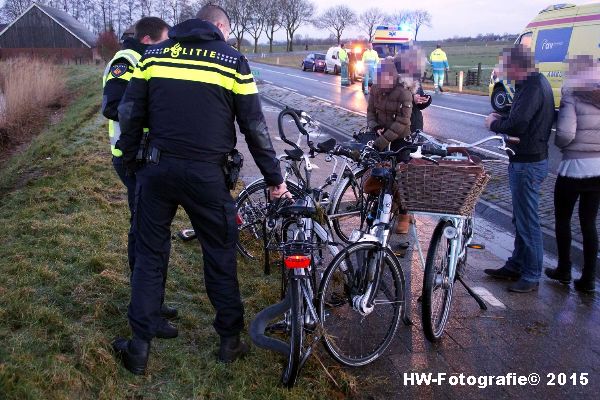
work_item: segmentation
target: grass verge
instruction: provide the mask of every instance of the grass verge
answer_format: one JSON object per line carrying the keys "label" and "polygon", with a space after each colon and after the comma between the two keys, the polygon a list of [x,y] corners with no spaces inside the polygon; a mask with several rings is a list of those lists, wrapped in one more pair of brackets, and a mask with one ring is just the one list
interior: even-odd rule
{"label": "grass verge", "polygon": [[[101,100],[100,69],[91,67],[72,67],[67,69],[67,87],[76,97],[60,121],[35,138],[24,152],[13,157],[0,173],[0,240],[2,251],[0,264],[0,398],[5,399],[261,399],[304,399],[343,398],[355,388],[355,379],[325,356],[319,356],[337,382],[336,387],[313,356],[305,367],[297,388],[291,391],[280,388],[281,357],[255,347],[247,358],[229,367],[216,363],[217,336],[211,325],[214,313],[205,292],[201,269],[202,257],[198,244],[173,241],[167,292],[168,303],[179,308],[180,337],[171,341],[154,340],[147,376],[134,377],[117,363],[110,350],[110,341],[116,336],[129,334],[126,311],[129,295],[126,237],[128,216],[125,192],[110,164],[106,121],[98,113]],[[239,271],[247,322],[261,309],[277,300],[278,276],[263,277],[259,265],[240,260]],[[178,229],[189,225],[180,212],[173,228]]]}

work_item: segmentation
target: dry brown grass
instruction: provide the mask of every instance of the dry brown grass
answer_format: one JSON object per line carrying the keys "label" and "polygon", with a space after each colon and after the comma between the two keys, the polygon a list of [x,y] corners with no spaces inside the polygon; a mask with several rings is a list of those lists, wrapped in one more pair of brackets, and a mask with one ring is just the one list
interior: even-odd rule
{"label": "dry brown grass", "polygon": [[0,89],[1,93],[0,108],[0,148],[25,142],[42,127],[46,125],[50,109],[60,107],[60,101],[65,89],[64,69],[57,65],[38,59],[30,59],[19,58],[0,62]]}

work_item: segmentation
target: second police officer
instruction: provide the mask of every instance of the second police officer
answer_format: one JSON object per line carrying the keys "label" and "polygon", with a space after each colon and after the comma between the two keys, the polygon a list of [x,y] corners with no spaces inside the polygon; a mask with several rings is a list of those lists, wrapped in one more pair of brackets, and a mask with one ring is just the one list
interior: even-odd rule
{"label": "second police officer", "polygon": [[205,283],[208,296],[217,313],[213,325],[220,337],[219,361],[230,362],[248,352],[248,346],[238,337],[244,325],[242,302],[238,285],[235,243],[237,239],[236,208],[225,181],[223,166],[225,156],[234,149],[236,142],[235,119],[244,136],[251,154],[270,188],[273,198],[287,193],[261,108],[258,92],[247,61],[241,54],[226,43],[230,30],[229,18],[224,10],[214,5],[205,5],[194,18],[170,28],[169,40],[148,49],[136,68],[119,109],[121,132],[120,148],[123,152],[123,161],[128,169],[135,169],[135,158],[145,125],[150,129],[149,146],[150,161],[137,172],[136,212],[134,222],[137,230],[136,261],[131,288],[131,300],[128,315],[133,335],[131,339],[120,338],[113,342],[113,347],[127,369],[136,374],[144,374],[148,360],[151,340],[155,337],[160,311],[160,294],[163,277],[166,273],[163,260],[169,256],[170,226],[179,205],[185,209],[199,238],[203,253]]}

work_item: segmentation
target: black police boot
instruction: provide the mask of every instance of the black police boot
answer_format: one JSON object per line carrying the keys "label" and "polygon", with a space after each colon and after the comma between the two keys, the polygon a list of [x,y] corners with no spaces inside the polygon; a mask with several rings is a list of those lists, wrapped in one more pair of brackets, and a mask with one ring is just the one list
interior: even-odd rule
{"label": "black police boot", "polygon": [[177,317],[178,315],[178,311],[176,308],[170,307],[165,304],[162,304],[161,309],[161,316],[167,319],[173,319]]}
{"label": "black police boot", "polygon": [[241,341],[239,335],[228,337],[221,337],[220,346],[218,357],[218,360],[223,363],[230,363],[237,359],[242,357],[246,355],[249,351],[249,346],[245,342]]}
{"label": "black police boot", "polygon": [[144,375],[148,362],[150,347],[150,342],[135,337],[129,340],[124,338],[117,338],[112,344],[113,349],[125,368],[136,375]]}
{"label": "black police boot", "polygon": [[161,323],[157,329],[156,333],[156,337],[158,338],[165,339],[169,339],[176,338],[178,335],[178,329],[167,321],[168,320],[162,318]]}

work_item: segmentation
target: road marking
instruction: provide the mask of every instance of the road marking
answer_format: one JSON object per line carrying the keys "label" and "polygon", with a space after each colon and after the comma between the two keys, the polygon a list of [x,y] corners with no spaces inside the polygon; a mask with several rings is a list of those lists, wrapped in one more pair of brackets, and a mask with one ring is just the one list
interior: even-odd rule
{"label": "road marking", "polygon": [[264,82],[269,84],[273,84],[273,82],[267,80],[263,80]]}
{"label": "road marking", "polygon": [[[492,154],[492,155],[506,159],[510,158],[506,155],[493,151],[476,146],[472,148],[488,154]],[[461,146],[467,145],[467,143],[454,139],[449,138],[448,140]]]}
{"label": "road marking", "polygon": [[335,107],[344,111],[348,112],[361,116],[366,116],[366,113],[354,111],[347,108],[341,106],[335,105]]}
{"label": "road marking", "polygon": [[331,104],[333,102],[327,99],[322,98],[317,96],[314,96],[312,97],[317,99]]}
{"label": "road marking", "polygon": [[283,88],[294,92],[298,92],[298,90],[284,86],[281,87]]}
{"label": "road marking", "polygon": [[457,112],[466,114],[471,115],[483,117],[487,117],[487,115],[471,112],[453,108],[441,106],[433,104],[431,104],[431,107],[444,109]]}
{"label": "road marking", "polygon": [[485,301],[491,305],[491,306],[503,309],[506,309],[506,306],[488,290],[486,288],[482,287],[474,287],[471,289]]}

